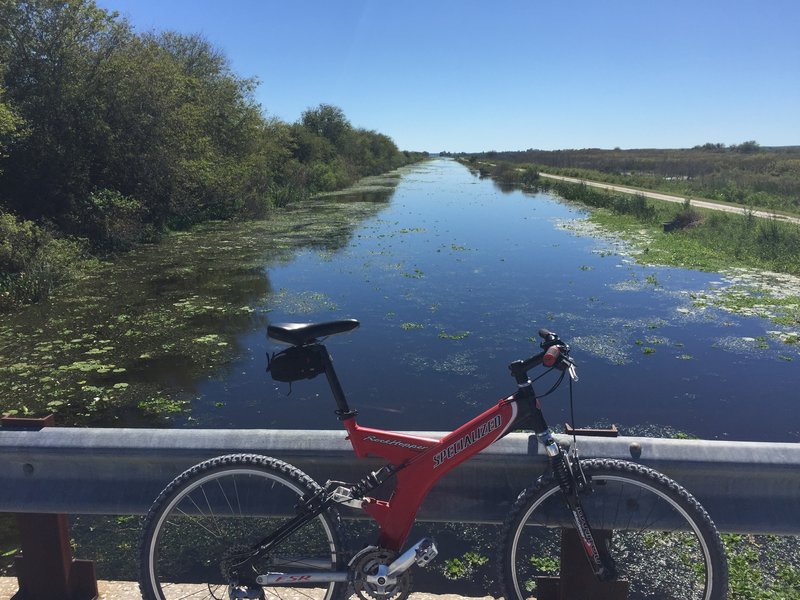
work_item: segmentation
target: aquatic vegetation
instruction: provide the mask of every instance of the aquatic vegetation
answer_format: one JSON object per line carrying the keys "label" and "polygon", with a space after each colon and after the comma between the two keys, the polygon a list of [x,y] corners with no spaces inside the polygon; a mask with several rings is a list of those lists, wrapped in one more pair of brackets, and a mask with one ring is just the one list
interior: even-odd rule
{"label": "aquatic vegetation", "polygon": [[768,319],[779,325],[793,326],[800,325],[800,277],[784,274],[740,268],[723,270],[721,280],[708,290],[692,293],[691,297],[694,305],[699,307],[712,305],[732,313],[744,316],[755,316]]}
{"label": "aquatic vegetation", "polygon": [[791,345],[800,343],[800,332],[769,331],[768,333],[773,336],[780,340],[783,344]]}
{"label": "aquatic vegetation", "polygon": [[765,338],[758,338],[746,336],[742,337],[729,336],[720,338],[713,344],[715,346],[737,354],[750,355],[754,352],[770,349],[770,345]]}
{"label": "aquatic vegetation", "polygon": [[479,364],[472,352],[461,352],[449,356],[442,360],[433,361],[433,369],[438,372],[447,373],[454,373],[462,375],[466,375],[474,373],[479,370]]}
{"label": "aquatic vegetation", "polygon": [[161,416],[167,414],[181,413],[189,403],[185,400],[163,397],[154,397],[140,400],[137,407],[145,413]]}
{"label": "aquatic vegetation", "polygon": [[620,365],[630,362],[631,358],[620,341],[618,337],[610,334],[600,334],[602,335],[575,336],[571,338],[571,345],[583,351],[603,359],[613,364]]}
{"label": "aquatic vegetation", "polygon": [[466,338],[472,333],[468,331],[464,331],[451,334],[444,331],[440,331],[438,335],[439,339],[454,340],[461,340]]}
{"label": "aquatic vegetation", "polygon": [[[791,326],[800,324],[800,276],[740,266],[732,267],[718,261],[698,268],[718,269],[723,276],[720,285],[712,289],[700,291],[688,291],[696,308],[712,306],[743,316],[755,316],[768,319],[777,324]],[[645,264],[677,264],[681,266],[698,267],[698,265],[666,259],[664,254],[654,251],[654,233],[642,228],[640,223],[628,223],[623,216],[612,219],[604,213],[593,213],[589,219],[560,222],[559,226],[580,235],[587,235],[598,238],[607,238],[609,243],[614,244],[621,256],[632,255]],[[611,284],[612,289],[634,291],[642,288],[642,282],[635,278]],[[662,287],[656,274],[648,274],[643,282],[655,288]]]}
{"label": "aquatic vegetation", "polygon": [[414,279],[422,279],[424,276],[424,274],[420,269],[416,268],[411,272],[404,272],[403,275],[404,277]]}
{"label": "aquatic vegetation", "polygon": [[476,567],[482,566],[488,562],[489,558],[472,551],[470,551],[459,557],[445,560],[442,568],[443,574],[447,579],[456,580],[468,578],[472,577]]}
{"label": "aquatic vegetation", "polygon": [[328,298],[324,293],[311,291],[295,292],[286,289],[282,289],[271,296],[270,301],[273,310],[277,308],[284,312],[296,315],[316,313],[324,311],[333,311],[337,309],[337,305]]}
{"label": "aquatic vegetation", "polygon": [[[348,240],[355,224],[385,208],[377,193],[365,203],[340,194],[334,207],[318,199],[294,205],[291,209],[277,212],[271,220],[239,223],[207,223],[188,231],[172,234],[160,243],[138,247],[113,263],[98,263],[81,279],[64,286],[49,303],[32,306],[6,318],[0,326],[0,413],[29,415],[55,412],[58,424],[113,424],[138,414],[148,424],[159,424],[164,417],[187,419],[192,405],[185,397],[184,385],[194,379],[207,378],[238,354],[237,333],[266,325],[264,315],[275,307],[294,314],[336,310],[336,306],[325,294],[312,291],[298,293],[282,290],[273,293],[263,265],[286,262],[297,249],[309,246],[334,251]],[[384,178],[387,188],[381,191],[383,199],[397,178]]]}

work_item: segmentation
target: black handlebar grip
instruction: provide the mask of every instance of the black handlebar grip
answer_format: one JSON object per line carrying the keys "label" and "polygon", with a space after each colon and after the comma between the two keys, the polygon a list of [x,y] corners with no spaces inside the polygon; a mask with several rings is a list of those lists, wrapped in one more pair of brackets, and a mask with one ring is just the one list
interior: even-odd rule
{"label": "black handlebar grip", "polygon": [[557,336],[545,328],[540,328],[538,332],[539,335],[542,339],[547,340],[550,338],[553,338]]}
{"label": "black handlebar grip", "polygon": [[561,354],[560,346],[554,345],[547,349],[542,358],[542,364],[546,367],[553,367],[557,362]]}

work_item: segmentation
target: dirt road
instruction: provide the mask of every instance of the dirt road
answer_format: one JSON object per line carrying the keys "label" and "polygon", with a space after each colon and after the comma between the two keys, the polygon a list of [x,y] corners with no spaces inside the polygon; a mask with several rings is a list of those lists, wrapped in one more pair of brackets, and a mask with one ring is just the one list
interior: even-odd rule
{"label": "dirt road", "polygon": [[[589,186],[616,192],[631,194],[641,194],[649,198],[671,202],[684,203],[688,198],[657,192],[636,189],[628,187],[549,174],[540,172],[541,177],[573,183],[582,183]],[[748,209],[736,206],[731,206],[714,202],[691,198],[690,202],[692,207],[723,211],[733,213],[746,214]],[[764,210],[753,210],[752,215],[762,218],[774,219],[800,225],[800,218],[783,215]]]}

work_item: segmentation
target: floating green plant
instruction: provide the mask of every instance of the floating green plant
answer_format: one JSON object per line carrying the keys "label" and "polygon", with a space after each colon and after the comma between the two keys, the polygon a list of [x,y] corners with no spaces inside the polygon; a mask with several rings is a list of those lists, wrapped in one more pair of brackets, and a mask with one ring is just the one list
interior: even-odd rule
{"label": "floating green plant", "polygon": [[444,331],[440,331],[438,335],[439,339],[454,340],[460,340],[464,339],[469,336],[471,332],[467,331],[451,334]]}
{"label": "floating green plant", "polygon": [[217,334],[208,334],[194,339],[195,342],[200,343],[207,344],[216,343],[220,340],[220,336]]}
{"label": "floating green plant", "polygon": [[180,400],[160,396],[143,400],[138,403],[138,406],[143,412],[158,415],[180,413],[187,407],[188,402]]}

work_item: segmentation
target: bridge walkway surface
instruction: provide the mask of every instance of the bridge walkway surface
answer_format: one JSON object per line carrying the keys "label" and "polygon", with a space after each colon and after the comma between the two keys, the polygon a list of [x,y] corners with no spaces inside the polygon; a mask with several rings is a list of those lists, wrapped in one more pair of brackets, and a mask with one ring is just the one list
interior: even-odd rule
{"label": "bridge walkway surface", "polygon": [[[137,582],[104,581],[98,581],[99,600],[141,600]],[[0,600],[12,600],[18,589],[18,583],[15,577],[0,577]],[[410,594],[410,600],[459,600],[466,597],[460,594],[435,594],[420,592]],[[469,600],[493,600],[493,596],[475,597],[470,595]],[[52,600],[60,600],[55,598]]]}

